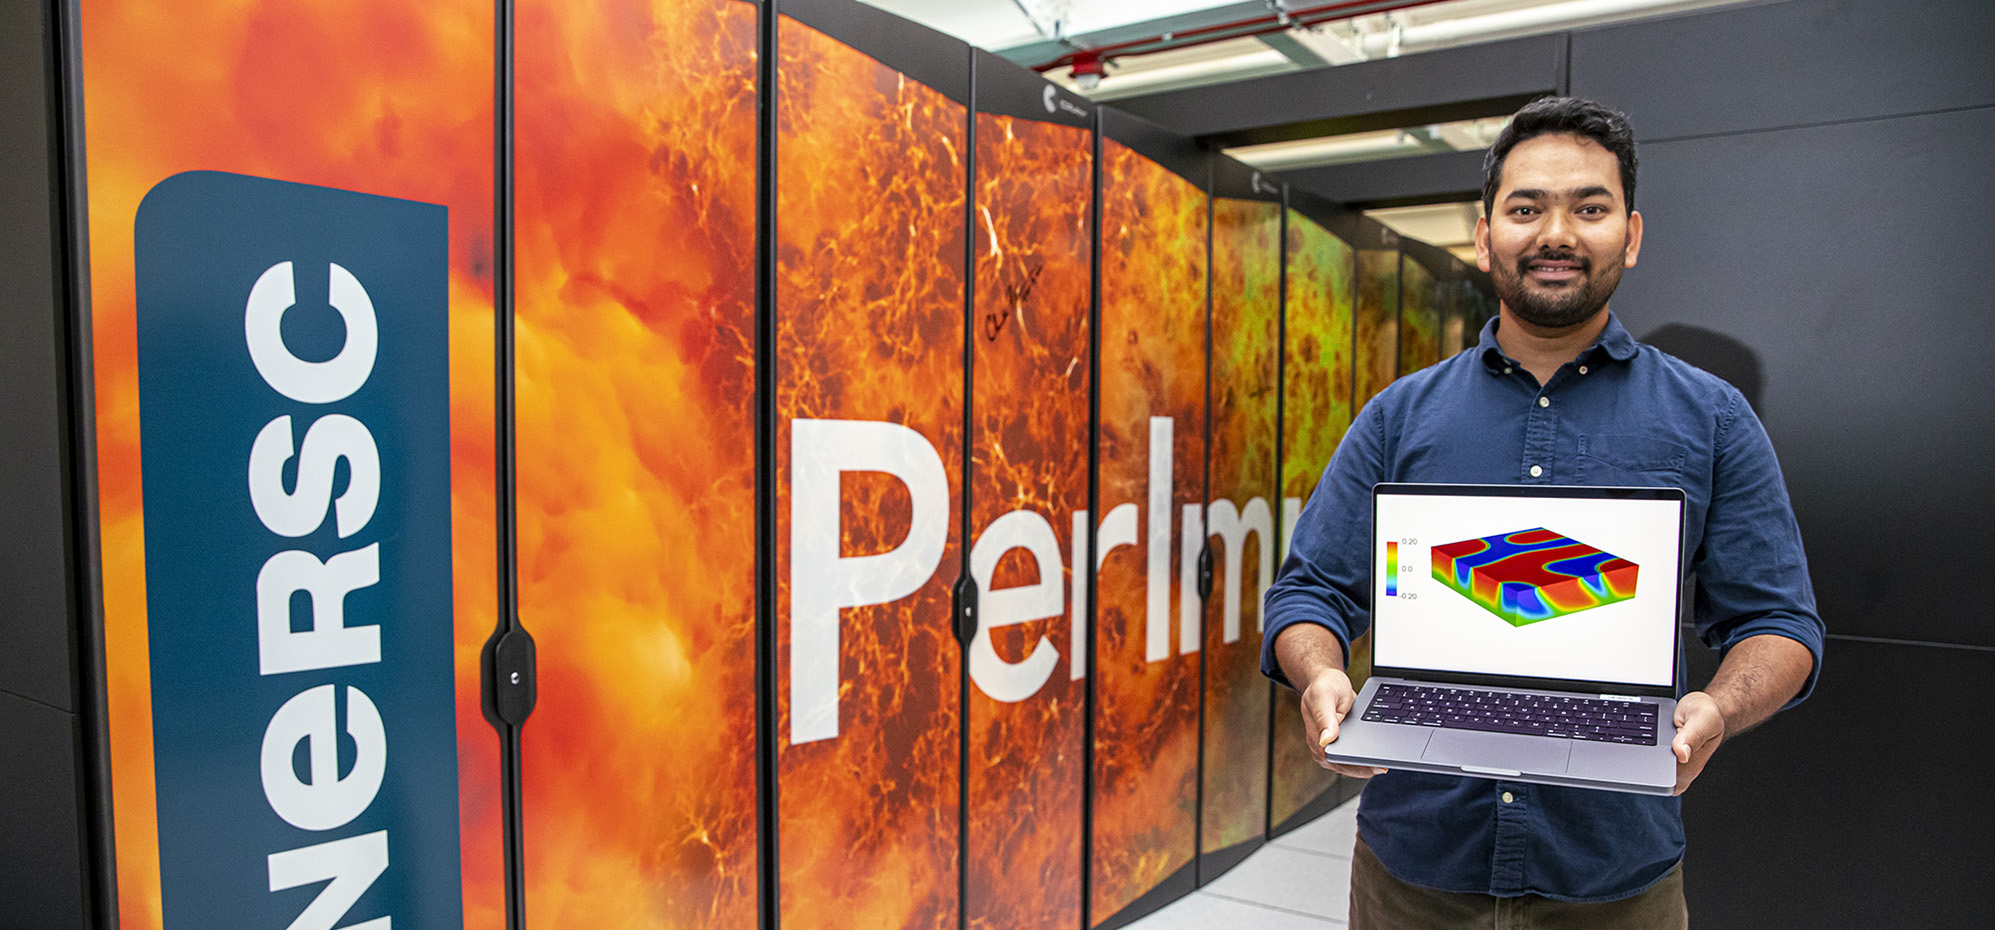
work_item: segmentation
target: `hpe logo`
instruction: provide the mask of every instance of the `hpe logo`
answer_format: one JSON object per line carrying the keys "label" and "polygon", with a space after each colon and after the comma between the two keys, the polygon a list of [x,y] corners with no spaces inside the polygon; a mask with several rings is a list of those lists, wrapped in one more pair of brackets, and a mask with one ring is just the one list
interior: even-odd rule
{"label": "hpe logo", "polygon": [[1042,103],[1047,113],[1052,114],[1063,112],[1078,118],[1085,119],[1090,115],[1087,110],[1062,96],[1055,85],[1046,84],[1042,92]]}

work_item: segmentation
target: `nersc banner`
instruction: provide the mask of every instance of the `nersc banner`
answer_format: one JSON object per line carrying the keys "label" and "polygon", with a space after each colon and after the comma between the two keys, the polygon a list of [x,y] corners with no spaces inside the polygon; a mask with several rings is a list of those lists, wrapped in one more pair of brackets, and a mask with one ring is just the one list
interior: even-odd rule
{"label": "nersc banner", "polygon": [[161,181],[138,208],[135,243],[148,620],[164,926],[413,929],[462,925],[453,690],[448,390],[446,209],[441,206],[223,173],[190,171]]}

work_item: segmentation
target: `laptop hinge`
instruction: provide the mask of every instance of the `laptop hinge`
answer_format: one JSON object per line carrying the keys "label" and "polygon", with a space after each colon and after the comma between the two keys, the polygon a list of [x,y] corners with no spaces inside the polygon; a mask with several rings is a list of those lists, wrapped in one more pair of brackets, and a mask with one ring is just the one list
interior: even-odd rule
{"label": "laptop hinge", "polygon": [[1608,694],[1600,694],[1599,698],[1603,700],[1607,700],[1634,703],[1639,703],[1641,699],[1635,696]]}

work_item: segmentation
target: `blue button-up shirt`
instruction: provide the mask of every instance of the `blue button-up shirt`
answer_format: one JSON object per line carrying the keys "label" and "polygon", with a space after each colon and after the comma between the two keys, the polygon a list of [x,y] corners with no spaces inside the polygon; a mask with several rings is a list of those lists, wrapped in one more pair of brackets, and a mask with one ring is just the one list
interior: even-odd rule
{"label": "blue button-up shirt", "polygon": [[[1542,384],[1497,346],[1497,319],[1484,327],[1477,347],[1395,382],[1368,403],[1345,437],[1295,526],[1289,554],[1265,604],[1264,674],[1287,685],[1273,655],[1276,638],[1292,623],[1315,623],[1330,629],[1350,655],[1350,641],[1370,625],[1372,485],[1399,482],[1680,487],[1686,495],[1685,542],[1696,584],[1692,614],[1698,638],[1720,651],[1760,633],[1787,636],[1809,648],[1819,671],[1823,636],[1797,526],[1770,440],[1742,395],[1729,384],[1651,347],[1638,344],[1612,316],[1598,341]],[[1390,872],[1403,880],[1441,890],[1513,896],[1531,893],[1572,901],[1614,900],[1639,892],[1662,878],[1682,857],[1684,842],[1679,799],[1392,770],[1368,781],[1358,814],[1360,834]],[[1795,702],[1813,690],[1813,670]]]}

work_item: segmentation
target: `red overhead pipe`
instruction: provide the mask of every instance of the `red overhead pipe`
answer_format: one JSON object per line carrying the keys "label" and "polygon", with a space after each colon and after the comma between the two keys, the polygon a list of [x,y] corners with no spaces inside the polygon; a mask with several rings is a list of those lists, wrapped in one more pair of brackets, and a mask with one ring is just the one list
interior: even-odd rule
{"label": "red overhead pipe", "polygon": [[1266,34],[1346,18],[1427,5],[1445,0],[1404,0],[1382,3],[1377,0],[1346,0],[1282,13],[1168,33],[1073,51],[1053,60],[1033,67],[1034,71],[1042,73],[1064,66],[1072,66],[1074,76],[1089,74],[1102,75],[1107,64],[1115,58],[1135,56]]}

